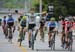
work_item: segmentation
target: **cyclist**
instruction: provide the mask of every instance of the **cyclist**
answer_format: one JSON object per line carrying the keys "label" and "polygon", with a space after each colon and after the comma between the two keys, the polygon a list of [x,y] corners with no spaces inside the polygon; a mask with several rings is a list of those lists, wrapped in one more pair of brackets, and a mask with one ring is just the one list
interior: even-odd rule
{"label": "cyclist", "polygon": [[66,47],[64,48],[68,48],[69,44],[70,43],[68,43],[71,38],[72,40],[72,34],[68,34],[71,32],[72,33],[73,21],[73,19],[72,18],[68,18],[67,22],[66,20],[65,23],[65,37]]}
{"label": "cyclist", "polygon": [[18,19],[19,24],[23,16],[22,14]]}
{"label": "cyclist", "polygon": [[53,16],[50,20],[49,24],[48,22],[49,33],[48,34],[49,38],[49,42],[47,43],[49,43],[49,47],[51,47],[51,42],[52,38],[50,37],[52,37],[52,33],[55,31],[56,31],[57,24],[54,17]]}
{"label": "cyclist", "polygon": [[[20,27],[19,36],[20,37],[22,35],[21,32],[23,30],[24,34],[23,37],[22,37],[17,40],[20,41],[20,39],[24,40],[25,36],[25,35],[27,24],[27,17],[25,16],[23,16],[20,22],[19,29]],[[23,28],[23,29],[22,29],[22,28]]]}
{"label": "cyclist", "polygon": [[44,18],[42,18],[40,22],[40,34],[41,38],[40,41],[41,39],[44,43],[44,34],[45,22]]}
{"label": "cyclist", "polygon": [[67,19],[62,18],[62,24],[61,22],[62,26],[62,30],[61,39],[61,44],[62,42],[61,47],[63,47],[63,46],[65,42],[64,43],[65,39],[65,21],[69,20]]}
{"label": "cyclist", "polygon": [[[33,8],[30,10],[30,14],[28,18],[28,27],[29,33],[28,31],[29,35],[29,48],[31,48],[31,39],[30,38],[32,34],[31,35],[32,31],[36,31],[35,30],[36,23],[36,18],[34,17],[36,17],[34,13],[34,9]],[[34,30],[33,30],[33,29],[34,29]]]}
{"label": "cyclist", "polygon": [[[13,33],[15,31],[14,20],[11,13],[10,15],[9,13],[7,21],[7,27],[12,30],[13,27]],[[8,41],[12,40],[11,41],[12,44],[12,41],[13,35],[8,35],[9,40]]]}
{"label": "cyclist", "polygon": [[7,38],[6,29],[7,26],[6,21],[6,16],[4,16],[2,23],[3,31],[5,35],[5,38]]}

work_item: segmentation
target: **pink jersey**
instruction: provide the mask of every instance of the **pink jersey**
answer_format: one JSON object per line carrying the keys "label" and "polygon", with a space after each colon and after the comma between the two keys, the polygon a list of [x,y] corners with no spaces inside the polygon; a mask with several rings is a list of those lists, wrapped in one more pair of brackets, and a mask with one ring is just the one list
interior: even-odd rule
{"label": "pink jersey", "polygon": [[70,30],[73,26],[73,22],[67,21],[65,21],[65,33]]}
{"label": "pink jersey", "polygon": [[73,29],[75,29],[75,22],[73,22]]}

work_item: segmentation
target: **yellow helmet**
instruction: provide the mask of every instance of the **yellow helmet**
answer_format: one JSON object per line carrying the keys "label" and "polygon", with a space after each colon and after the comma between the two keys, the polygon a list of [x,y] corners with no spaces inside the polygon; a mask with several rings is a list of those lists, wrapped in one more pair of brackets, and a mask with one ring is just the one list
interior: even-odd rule
{"label": "yellow helmet", "polygon": [[22,19],[25,20],[27,19],[27,16],[23,16]]}
{"label": "yellow helmet", "polygon": [[55,18],[53,17],[49,20],[54,21],[55,21]]}

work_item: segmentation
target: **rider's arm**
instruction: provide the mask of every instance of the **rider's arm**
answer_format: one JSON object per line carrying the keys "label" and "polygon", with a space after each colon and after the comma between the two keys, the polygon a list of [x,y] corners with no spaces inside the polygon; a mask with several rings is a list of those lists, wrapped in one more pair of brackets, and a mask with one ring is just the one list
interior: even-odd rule
{"label": "rider's arm", "polygon": [[48,24],[48,32],[50,28],[50,23],[52,22],[48,22],[47,26]]}
{"label": "rider's arm", "polygon": [[57,32],[58,28],[58,24],[59,23],[55,22],[56,26],[55,29]]}
{"label": "rider's arm", "polygon": [[28,25],[29,21],[27,17],[26,22],[26,29],[28,29]]}

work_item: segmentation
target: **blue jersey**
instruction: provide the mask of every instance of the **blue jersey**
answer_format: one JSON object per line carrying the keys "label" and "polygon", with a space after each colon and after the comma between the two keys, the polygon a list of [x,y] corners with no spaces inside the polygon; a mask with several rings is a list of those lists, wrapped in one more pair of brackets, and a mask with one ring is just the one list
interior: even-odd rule
{"label": "blue jersey", "polygon": [[14,20],[13,18],[8,18],[7,21],[7,23],[11,23],[15,21]]}
{"label": "blue jersey", "polygon": [[48,26],[51,27],[56,27],[56,23],[54,22],[49,22]]}
{"label": "blue jersey", "polygon": [[6,19],[5,20],[4,18],[3,23],[6,24]]}

